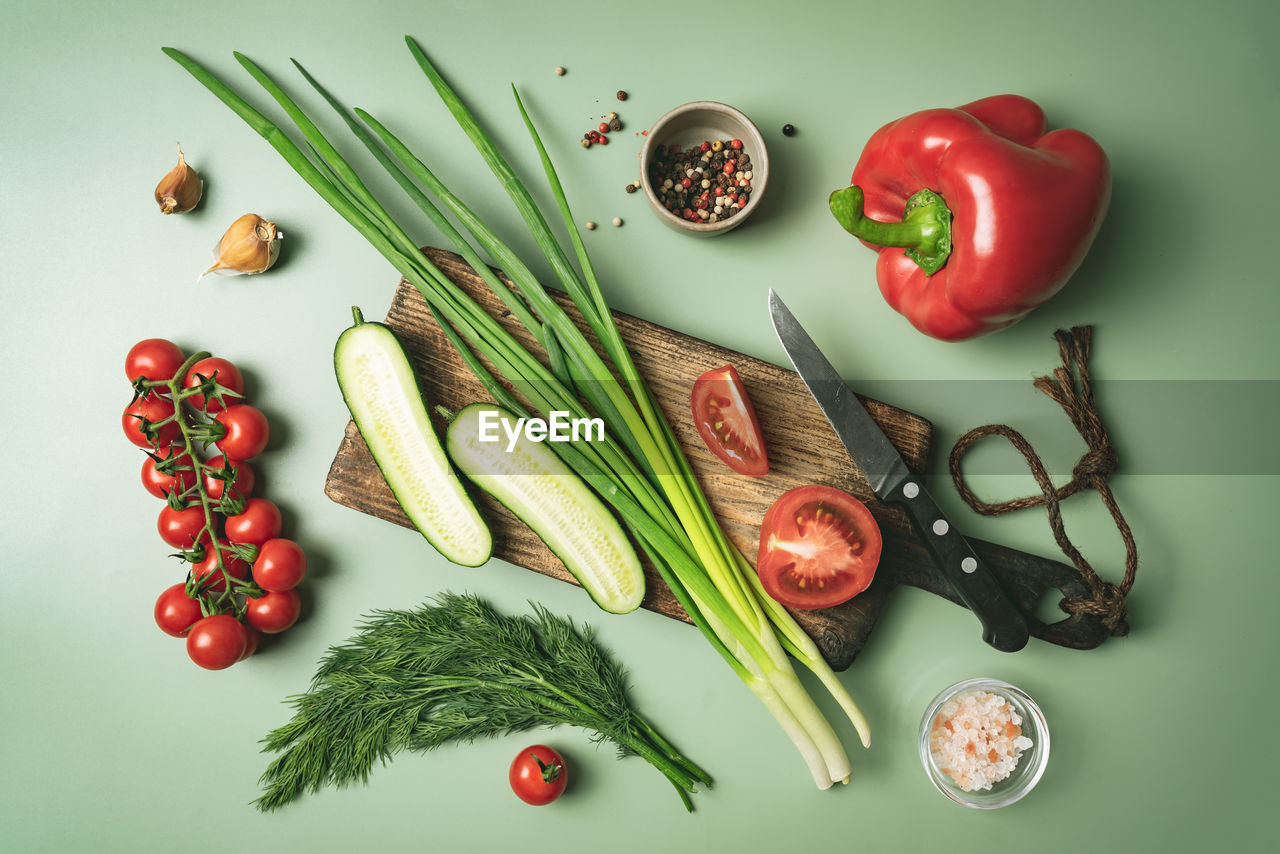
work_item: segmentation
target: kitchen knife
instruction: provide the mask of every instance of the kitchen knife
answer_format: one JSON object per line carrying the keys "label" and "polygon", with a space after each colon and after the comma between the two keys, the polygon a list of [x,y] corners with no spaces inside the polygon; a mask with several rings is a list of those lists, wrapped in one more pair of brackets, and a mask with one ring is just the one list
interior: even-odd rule
{"label": "kitchen knife", "polygon": [[984,640],[998,650],[1013,652],[1025,647],[1028,639],[1027,622],[1001,587],[984,562],[936,504],[923,485],[922,479],[912,472],[886,435],[773,290],[769,290],[769,307],[774,329],[795,369],[880,501],[902,505],[920,534],[935,564],[961,600],[982,622]]}

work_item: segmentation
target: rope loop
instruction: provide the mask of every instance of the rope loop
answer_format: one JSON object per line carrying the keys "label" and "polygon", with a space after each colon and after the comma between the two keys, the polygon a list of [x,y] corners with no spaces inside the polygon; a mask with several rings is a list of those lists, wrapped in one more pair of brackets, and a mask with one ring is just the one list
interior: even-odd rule
{"label": "rope loop", "polygon": [[[1089,447],[1073,468],[1071,482],[1055,488],[1041,458],[1022,434],[1007,425],[995,424],[978,427],[961,436],[953,447],[949,462],[952,479],[962,499],[976,512],[990,517],[1035,506],[1045,506],[1057,545],[1074,564],[1092,592],[1091,598],[1063,598],[1059,607],[1071,614],[1089,613],[1099,616],[1115,637],[1128,634],[1126,599],[1137,575],[1137,544],[1110,488],[1109,479],[1118,470],[1118,458],[1096,407],[1088,364],[1092,343],[1092,327],[1086,326],[1055,332],[1063,364],[1050,375],[1036,378],[1033,385],[1060,405]],[[1060,506],[1061,501],[1088,488],[1096,491],[1111,515],[1124,541],[1126,552],[1124,579],[1119,585],[1102,580],[1066,534]],[[967,485],[960,465],[963,457],[977,440],[996,434],[1008,440],[1023,455],[1042,494],[992,503],[981,500]]]}

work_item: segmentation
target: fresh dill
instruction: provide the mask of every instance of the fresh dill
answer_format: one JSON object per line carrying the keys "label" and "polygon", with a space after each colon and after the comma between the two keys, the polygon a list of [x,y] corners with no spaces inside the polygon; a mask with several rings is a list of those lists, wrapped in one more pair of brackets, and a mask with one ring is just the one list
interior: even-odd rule
{"label": "fresh dill", "polygon": [[615,744],[620,756],[639,755],[667,777],[691,812],[690,793],[712,782],[706,772],[682,756],[629,704],[624,670],[595,642],[590,630],[534,604],[531,616],[503,615],[473,595],[446,593],[416,609],[377,611],[366,620],[354,638],[327,651],[307,692],[287,700],[296,712],[291,720],[264,738],[265,750],[279,753],[261,777],[264,793],[254,804],[266,812],[329,784],[341,788],[355,781],[366,782],[371,768],[403,750],[425,752],[445,744],[566,723],[590,731],[595,741]]}

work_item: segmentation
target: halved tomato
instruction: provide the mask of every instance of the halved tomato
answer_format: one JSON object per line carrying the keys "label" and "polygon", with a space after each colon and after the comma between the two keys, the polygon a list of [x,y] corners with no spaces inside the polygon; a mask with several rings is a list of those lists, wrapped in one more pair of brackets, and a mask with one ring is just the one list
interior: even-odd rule
{"label": "halved tomato", "polygon": [[813,609],[831,607],[847,601],[867,588],[874,576],[882,550],[882,536],[874,518],[863,502],[842,491],[828,486],[814,485],[792,489],[780,496],[767,512],[762,523],[757,571],[766,592],[783,605],[798,609]]}
{"label": "halved tomato", "polygon": [[711,451],[737,473],[759,477],[768,473],[768,463],[765,445],[754,408],[735,368],[731,364],[705,373],[695,381],[692,393],[693,419],[700,435]]}

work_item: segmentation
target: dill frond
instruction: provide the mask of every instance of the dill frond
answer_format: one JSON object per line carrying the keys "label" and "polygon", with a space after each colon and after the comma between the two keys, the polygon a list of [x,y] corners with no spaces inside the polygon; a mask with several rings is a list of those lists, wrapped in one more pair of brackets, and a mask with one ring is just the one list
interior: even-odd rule
{"label": "dill frond", "polygon": [[264,792],[254,804],[268,812],[320,787],[366,783],[371,770],[402,751],[426,752],[444,744],[567,724],[587,730],[595,741],[613,743],[621,756],[640,755],[673,783],[687,809],[692,809],[688,794],[712,782],[706,772],[675,751],[638,713],[627,698],[625,672],[595,640],[590,630],[535,604],[532,616],[505,616],[473,595],[446,593],[413,611],[385,610],[369,614],[354,637],[323,655],[308,692],[286,699],[295,715],[263,739],[264,751],[278,753],[260,779]]}

